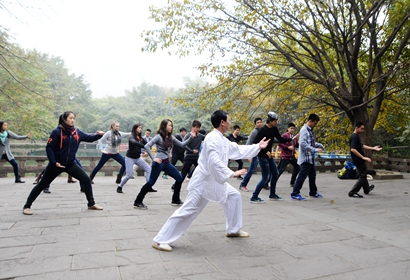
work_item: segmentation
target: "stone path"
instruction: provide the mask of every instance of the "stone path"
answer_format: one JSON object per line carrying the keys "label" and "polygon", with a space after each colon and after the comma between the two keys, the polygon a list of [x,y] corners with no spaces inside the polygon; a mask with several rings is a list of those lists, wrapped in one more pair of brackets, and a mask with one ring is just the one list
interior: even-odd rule
{"label": "stone path", "polygon": [[[268,201],[264,204],[249,204],[250,193],[242,193],[244,230],[250,233],[250,238],[235,239],[225,237],[225,217],[219,204],[210,203],[194,222],[183,237],[174,243],[174,252],[160,252],[151,247],[152,238],[176,208],[170,205],[172,180],[159,178],[156,185],[157,193],[149,193],[145,201],[149,208],[145,211],[134,209],[132,205],[137,193],[144,182],[144,177],[137,177],[124,186],[124,194],[116,194],[115,177],[96,177],[93,187],[96,203],[104,207],[103,211],[87,211],[85,195],[79,192],[79,184],[67,184],[65,176],[57,178],[51,187],[51,194],[41,194],[32,207],[34,215],[26,216],[22,214],[22,207],[32,187],[33,177],[24,178],[26,184],[15,184],[13,178],[0,178],[2,193],[0,200],[0,279],[222,279],[410,279],[410,213],[409,209],[410,174],[405,174],[402,180],[374,180],[375,190],[363,199],[349,198],[347,193],[354,181],[337,179],[334,173],[319,173],[317,180],[319,191],[325,197],[318,199],[309,198],[303,202],[290,200],[289,174],[284,174],[278,182],[277,193],[284,197],[286,201]],[[253,189],[260,177],[254,175],[248,188]],[[261,198],[267,200],[268,191],[262,190]],[[237,187],[240,181],[231,178],[230,183]],[[182,199],[187,194],[185,181],[183,186]],[[307,195],[307,183],[302,190],[302,195]]]}

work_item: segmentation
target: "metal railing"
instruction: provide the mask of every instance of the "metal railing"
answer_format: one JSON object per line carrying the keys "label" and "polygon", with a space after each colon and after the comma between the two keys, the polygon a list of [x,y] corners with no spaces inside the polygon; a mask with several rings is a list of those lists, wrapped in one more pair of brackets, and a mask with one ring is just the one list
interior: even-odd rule
{"label": "metal railing", "polygon": [[[19,165],[19,169],[20,175],[24,177],[29,174],[37,175],[48,165],[48,158],[45,156],[19,156],[15,158]],[[374,169],[390,170],[394,171],[410,173],[410,159],[386,157],[375,157],[373,160],[373,165]],[[336,172],[341,169],[342,169],[346,162],[351,159],[346,158],[316,158],[316,168],[317,172]],[[120,166],[116,161],[110,159],[96,175],[113,176],[118,173]],[[101,157],[97,156],[95,157],[78,157],[85,171],[90,173]],[[3,160],[0,163],[0,177],[13,176],[13,167],[7,162]],[[237,165],[234,161],[230,161],[228,166],[233,170],[237,170]],[[145,171],[137,169],[137,176],[143,176]],[[178,170],[182,169],[179,161],[176,166]],[[293,167],[289,165],[286,171],[291,172]],[[245,168],[250,165],[245,159],[244,164]],[[256,172],[260,172],[259,166]],[[276,160],[277,165],[280,160]]]}

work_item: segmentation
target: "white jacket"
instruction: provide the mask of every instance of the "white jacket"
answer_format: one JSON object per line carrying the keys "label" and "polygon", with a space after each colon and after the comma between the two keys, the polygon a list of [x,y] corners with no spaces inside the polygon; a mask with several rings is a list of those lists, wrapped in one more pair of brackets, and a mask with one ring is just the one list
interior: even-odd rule
{"label": "white jacket", "polygon": [[230,142],[221,132],[215,129],[207,135],[203,143],[202,150],[199,157],[198,163],[193,176],[189,182],[188,186],[188,190],[191,190],[195,188],[201,188],[202,196],[209,201],[218,202],[222,203],[226,201],[228,193],[228,185],[227,180],[234,175],[234,172],[228,168],[229,159],[236,160],[246,158],[252,158],[260,152],[259,144],[247,145],[239,145],[234,142]]}

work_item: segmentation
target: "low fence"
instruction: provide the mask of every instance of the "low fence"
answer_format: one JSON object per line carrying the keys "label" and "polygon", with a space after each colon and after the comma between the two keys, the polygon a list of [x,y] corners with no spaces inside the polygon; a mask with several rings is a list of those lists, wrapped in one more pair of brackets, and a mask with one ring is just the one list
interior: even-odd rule
{"label": "low fence", "polygon": [[[44,156],[19,156],[15,158],[19,165],[19,170],[22,177],[29,175],[38,175],[47,166],[48,158]],[[410,173],[410,159],[377,157],[378,158],[373,158],[373,163],[374,169],[391,170],[401,172]],[[316,172],[336,172],[342,168],[349,159],[337,158],[316,158]],[[102,168],[97,175],[112,176],[116,175],[120,169],[120,165],[114,160],[110,159]],[[90,173],[101,157],[97,156],[95,157],[78,157],[85,171]],[[7,175],[13,176],[13,167],[7,162],[1,159],[0,164],[0,177],[7,177]],[[229,167],[233,170],[237,170],[237,165],[235,161],[229,161]],[[144,174],[143,170],[137,169],[137,176],[143,176]],[[293,167],[289,165],[286,171],[291,172]],[[179,161],[176,167],[180,170],[181,168],[181,164]],[[245,169],[249,164],[245,159],[244,164]],[[256,172],[260,172],[259,167]]]}

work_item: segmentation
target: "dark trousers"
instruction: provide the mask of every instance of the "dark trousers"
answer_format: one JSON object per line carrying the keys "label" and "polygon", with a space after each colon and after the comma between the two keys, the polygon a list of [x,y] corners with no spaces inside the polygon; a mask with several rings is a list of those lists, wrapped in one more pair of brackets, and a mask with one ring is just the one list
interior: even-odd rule
{"label": "dark trousers", "polygon": [[[198,164],[198,158],[185,158],[184,161],[181,171],[182,181],[182,183],[188,174],[191,176],[192,176],[191,172],[193,173],[193,171],[196,167]],[[173,189],[175,189],[175,187],[176,181],[173,186]],[[192,170],[192,172],[191,169],[192,166],[194,166]]]}
{"label": "dark trousers", "polygon": [[293,188],[292,196],[299,194],[304,182],[307,177],[309,177],[309,196],[313,196],[316,195],[317,191],[316,180],[316,172],[314,164],[310,164],[310,163],[305,162],[300,165],[300,171],[297,178]]}
{"label": "dark trousers", "polygon": [[180,163],[184,163],[184,157],[185,157],[184,153],[172,153],[172,155],[171,164],[175,166],[178,160],[182,162]]}
{"label": "dark trousers", "polygon": [[240,158],[239,160],[235,160],[238,164],[238,169],[236,170],[239,170],[243,168],[243,162]]}
{"label": "dark trousers", "polygon": [[84,191],[88,202],[88,206],[93,206],[95,203],[92,190],[91,181],[90,177],[87,174],[81,167],[76,164],[71,165],[71,166],[63,168],[56,167],[55,165],[48,165],[40,182],[34,187],[30,193],[24,206],[24,208],[30,208],[32,204],[44,189],[49,187],[49,186],[54,179],[63,172],[67,173],[78,180],[84,184]]}
{"label": "dark trousers", "polygon": [[[84,186],[81,181],[79,181],[80,189],[83,193],[84,191]],[[77,165],[79,165],[83,170],[83,168],[80,162],[76,157],[75,160],[74,160]],[[45,171],[47,167],[46,168],[42,170],[41,174],[44,175]],[[50,184],[49,186],[46,188],[50,188]]]}
{"label": "dark trousers", "polygon": [[121,154],[120,153],[114,154],[107,154],[103,153],[97,165],[92,171],[90,175],[93,179],[97,173],[111,157],[113,159],[122,165],[121,166],[118,176],[119,175],[123,175],[125,171],[125,160]]}
{"label": "dark trousers", "polygon": [[354,163],[356,166],[357,170],[359,174],[359,177],[357,181],[350,191],[349,190],[349,195],[353,195],[354,193],[358,193],[362,187],[365,194],[369,194],[369,184],[367,178],[367,173],[366,175],[367,168],[364,162],[363,164],[358,164]]}
{"label": "dark trousers", "polygon": [[184,161],[181,171],[181,175],[183,179],[184,180],[186,176],[190,173],[191,167],[194,166],[194,169],[198,164],[198,158],[192,158],[194,159],[189,158],[185,158]]}
{"label": "dark trousers", "polygon": [[1,158],[2,159],[4,159],[12,165],[14,174],[15,174],[15,179],[18,180],[20,178],[18,166],[17,161],[16,163],[15,159],[11,159],[11,160],[8,159],[6,154],[3,154]]}
{"label": "dark trousers", "polygon": [[293,166],[292,176],[291,177],[290,184],[293,185],[294,185],[296,178],[300,170],[300,168],[298,164],[297,163],[297,159],[295,158],[291,158],[293,159],[281,159],[279,164],[278,171],[279,172],[278,179],[285,170],[289,163]]}
{"label": "dark trousers", "polygon": [[173,194],[172,201],[179,201],[180,197],[180,192],[183,179],[181,175],[178,171],[175,166],[169,163],[162,163],[160,164],[154,161],[152,163],[152,167],[149,181],[142,187],[139,193],[136,198],[135,203],[142,203],[145,196],[156,182],[162,170],[163,171],[176,180]]}
{"label": "dark trousers", "polygon": [[248,170],[246,174],[241,182],[240,187],[248,186],[246,185],[248,184],[250,179],[256,170],[257,169],[258,161],[258,157],[256,156],[252,158],[252,161]]}

